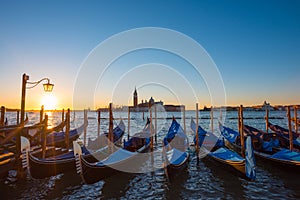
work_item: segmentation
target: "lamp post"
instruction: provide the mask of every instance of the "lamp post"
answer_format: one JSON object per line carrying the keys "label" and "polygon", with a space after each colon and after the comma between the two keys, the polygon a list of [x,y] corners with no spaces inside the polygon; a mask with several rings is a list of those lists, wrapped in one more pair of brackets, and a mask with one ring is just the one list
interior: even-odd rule
{"label": "lamp post", "polygon": [[[44,83],[43,86],[45,92],[52,92],[52,91],[54,84],[51,84],[49,78],[44,78],[38,81],[34,82],[28,82],[29,78],[29,76],[28,75],[24,73],[22,77],[22,84],[21,103],[21,120],[20,118],[21,125],[24,125],[25,109],[25,103],[26,89],[30,89],[36,86],[43,81],[47,81],[47,83]],[[21,176],[22,178],[22,164],[20,159],[21,151],[21,136],[20,132],[19,132],[16,139],[16,153],[18,172],[18,176]],[[27,84],[32,85],[30,86],[26,86]]]}

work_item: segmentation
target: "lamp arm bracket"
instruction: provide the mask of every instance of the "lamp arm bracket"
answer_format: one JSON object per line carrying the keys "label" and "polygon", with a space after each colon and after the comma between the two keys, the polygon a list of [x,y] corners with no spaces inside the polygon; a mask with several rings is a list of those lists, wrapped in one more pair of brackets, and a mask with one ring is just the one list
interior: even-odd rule
{"label": "lamp arm bracket", "polygon": [[30,86],[26,87],[26,89],[30,89],[33,88],[43,81],[46,80],[47,80],[49,84],[50,81],[49,78],[44,78],[40,80],[35,82],[27,82],[25,83],[30,84],[34,86]]}

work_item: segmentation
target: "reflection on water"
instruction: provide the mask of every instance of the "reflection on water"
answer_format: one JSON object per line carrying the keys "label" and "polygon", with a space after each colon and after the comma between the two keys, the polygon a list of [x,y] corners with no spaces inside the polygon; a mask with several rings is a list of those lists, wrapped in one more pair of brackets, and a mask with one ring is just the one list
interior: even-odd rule
{"label": "reflection on water", "polygon": [[[295,199],[300,198],[300,173],[289,171],[285,171],[258,161],[257,166],[257,180],[252,182],[247,181],[241,178],[206,159],[202,159],[198,167],[195,157],[192,153],[188,168],[173,180],[168,181],[164,175],[164,171],[160,169],[154,172],[150,172],[143,174],[126,174],[120,173],[114,176],[91,185],[85,185],[77,174],[68,173],[40,180],[35,180],[29,177],[25,180],[16,183],[6,184],[1,180],[0,187],[1,198],[6,199],[46,199],[76,199],[89,198],[114,199],[118,198],[123,199],[138,199],[145,198],[150,199],[154,198],[161,199],[198,199],[202,198],[241,199]],[[171,123],[172,116],[175,116],[182,125],[181,113],[158,113],[158,118],[166,116],[167,119],[157,119],[158,140],[157,149],[161,149],[161,142]],[[244,112],[244,123],[265,130],[264,112]],[[145,123],[146,118],[148,114],[145,113],[145,120],[142,119],[142,113],[131,113],[130,130],[130,135],[141,130]],[[87,136],[93,139],[97,137],[97,113],[93,112],[88,113],[89,122]],[[278,111],[270,112],[271,122],[282,126],[287,127],[286,113]],[[83,112],[71,113],[71,129],[80,126],[83,122]],[[233,129],[237,129],[237,112],[227,112],[227,116],[225,124]],[[210,112],[201,112],[199,124],[205,129],[210,129]],[[55,126],[61,122],[61,112],[54,112],[52,113],[47,113],[49,117],[49,125]],[[108,113],[101,113],[100,129],[102,133],[108,130]],[[189,111],[185,114],[187,118],[186,122],[187,132],[191,143],[193,138],[192,132],[189,127],[190,123],[190,118],[195,116],[195,112]],[[39,121],[39,112],[27,113],[31,124],[33,124]],[[127,127],[127,112],[122,113],[114,113],[114,118],[124,118],[124,122]],[[10,124],[16,123],[16,114],[7,112],[7,116]],[[219,117],[219,113],[217,110],[214,114],[215,118]],[[216,132],[218,127],[215,119],[214,127]],[[124,137],[127,138],[127,133],[128,129],[126,128],[126,133]],[[118,119],[113,124],[118,125]],[[148,160],[145,165],[150,165]]]}

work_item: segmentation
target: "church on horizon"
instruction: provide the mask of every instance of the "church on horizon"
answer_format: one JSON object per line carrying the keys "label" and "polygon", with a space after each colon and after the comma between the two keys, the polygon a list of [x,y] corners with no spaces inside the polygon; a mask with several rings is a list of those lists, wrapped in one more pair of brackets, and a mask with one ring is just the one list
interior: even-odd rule
{"label": "church on horizon", "polygon": [[157,101],[157,102],[151,97],[148,101],[146,100],[142,100],[141,103],[138,103],[138,96],[136,88],[135,89],[133,93],[133,105],[129,107],[132,112],[148,112],[149,108],[154,105],[159,105],[164,107],[165,111],[170,112],[180,112],[182,108],[182,106],[178,105],[164,105],[163,101]]}

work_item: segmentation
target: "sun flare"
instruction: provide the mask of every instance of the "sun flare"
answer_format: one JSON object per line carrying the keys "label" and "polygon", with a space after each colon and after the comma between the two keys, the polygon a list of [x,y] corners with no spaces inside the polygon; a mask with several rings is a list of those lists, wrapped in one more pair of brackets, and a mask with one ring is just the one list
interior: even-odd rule
{"label": "sun flare", "polygon": [[44,109],[47,110],[52,110],[56,109],[57,104],[57,100],[56,97],[51,94],[47,94],[45,95],[44,95],[42,99],[41,104],[44,105]]}

